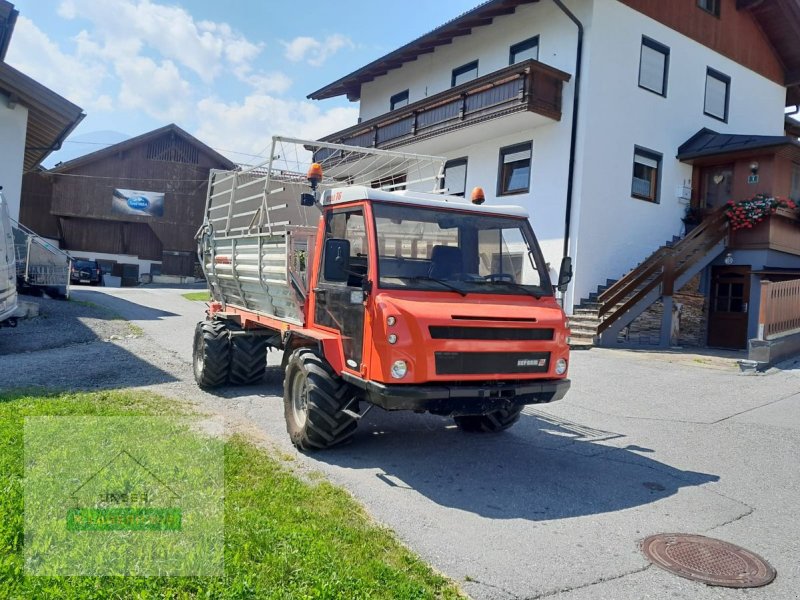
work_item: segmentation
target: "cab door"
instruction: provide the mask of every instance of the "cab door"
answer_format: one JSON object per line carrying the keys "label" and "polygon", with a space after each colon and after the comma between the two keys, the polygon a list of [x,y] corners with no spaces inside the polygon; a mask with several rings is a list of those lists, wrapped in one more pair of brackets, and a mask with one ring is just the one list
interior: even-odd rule
{"label": "cab door", "polygon": [[313,290],[315,297],[314,322],[318,325],[340,331],[342,338],[343,350],[347,367],[359,371],[362,360],[365,311],[365,297],[364,286],[369,270],[368,248],[369,248],[364,209],[359,207],[331,211],[327,214],[325,224],[325,239],[320,246],[323,250],[320,264],[325,265],[325,250],[329,239],[348,240],[350,247],[350,252],[347,277],[345,281],[326,281],[324,269],[320,269],[317,285]]}

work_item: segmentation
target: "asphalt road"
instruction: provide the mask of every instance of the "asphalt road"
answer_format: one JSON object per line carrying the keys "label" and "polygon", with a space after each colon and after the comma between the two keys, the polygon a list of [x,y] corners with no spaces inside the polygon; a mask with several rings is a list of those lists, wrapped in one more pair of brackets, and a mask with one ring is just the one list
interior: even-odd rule
{"label": "asphalt road", "polygon": [[[632,599],[800,599],[800,500],[800,366],[761,376],[744,376],[731,369],[709,368],[704,360],[669,362],[662,357],[596,349],[572,354],[572,389],[562,402],[526,409],[520,423],[504,434],[483,436],[459,432],[447,418],[372,410],[361,422],[353,445],[307,456],[294,451],[285,433],[279,369],[271,368],[263,386],[225,389],[215,396],[198,391],[191,377],[191,343],[194,324],[202,317],[205,305],[180,298],[181,289],[138,288],[75,291],[73,297],[106,306],[141,327],[143,336],[106,343],[101,350],[82,345],[83,356],[106,356],[110,345],[116,353],[116,373],[98,363],[86,373],[96,387],[142,385],[224,414],[231,427],[245,428],[293,457],[300,470],[317,470],[349,490],[377,520],[387,526],[432,565],[455,580],[474,598]],[[657,532],[699,533],[739,544],[767,559],[779,571],[776,581],[764,588],[743,591],[709,587],[673,576],[648,563],[637,547],[642,538]],[[45,352],[50,370],[69,359],[69,348]],[[269,363],[279,363],[279,353],[272,353]]]}

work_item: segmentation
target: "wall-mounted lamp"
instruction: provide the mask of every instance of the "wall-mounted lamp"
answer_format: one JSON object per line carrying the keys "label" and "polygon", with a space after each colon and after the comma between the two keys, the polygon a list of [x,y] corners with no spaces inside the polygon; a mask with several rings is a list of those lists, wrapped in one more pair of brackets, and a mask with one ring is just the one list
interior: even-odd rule
{"label": "wall-mounted lamp", "polygon": [[725,255],[724,259],[724,263],[729,266],[733,264],[734,263],[734,259],[731,253],[729,252]]}
{"label": "wall-mounted lamp", "polygon": [[752,174],[755,175],[758,173],[759,167],[759,163],[756,161],[754,161],[750,163],[749,167]]}

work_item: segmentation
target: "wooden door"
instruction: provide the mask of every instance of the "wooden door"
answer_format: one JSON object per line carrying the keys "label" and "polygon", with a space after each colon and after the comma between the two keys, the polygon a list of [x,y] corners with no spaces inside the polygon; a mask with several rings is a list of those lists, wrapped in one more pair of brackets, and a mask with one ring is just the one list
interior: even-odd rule
{"label": "wooden door", "polygon": [[747,348],[748,315],[750,288],[750,266],[713,267],[712,274],[711,303],[709,320],[708,345],[714,347],[737,349]]}
{"label": "wooden door", "polygon": [[702,169],[701,178],[702,185],[701,192],[701,204],[700,208],[706,208],[715,209],[720,207],[731,199],[733,178],[733,164],[705,167]]}

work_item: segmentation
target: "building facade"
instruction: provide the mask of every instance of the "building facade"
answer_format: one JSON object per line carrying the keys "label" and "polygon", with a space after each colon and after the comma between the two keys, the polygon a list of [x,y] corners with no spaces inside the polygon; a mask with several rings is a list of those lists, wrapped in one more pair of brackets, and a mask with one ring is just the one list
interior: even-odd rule
{"label": "building facade", "polygon": [[[564,253],[573,257],[576,275],[564,298],[565,310],[597,304],[598,286],[617,280],[685,233],[684,218],[693,208],[706,207],[715,191],[701,184],[720,176],[703,168],[731,164],[728,147],[699,161],[678,151],[703,130],[718,135],[766,136],[791,147],[792,139],[784,136],[784,107],[796,100],[800,55],[791,42],[800,32],[800,8],[794,0],[766,3],[727,0],[566,0],[488,1],[416,40],[309,95],[319,100],[343,94],[361,103],[359,123],[324,140],[446,156],[446,188],[459,193],[481,185],[489,202],[522,204],[528,211],[553,276]],[[731,247],[734,262],[748,268],[747,330],[751,337],[758,325],[759,272],[773,265],[800,271],[799,251],[767,246],[759,257]],[[725,201],[765,194],[791,193],[791,158],[773,178],[769,158],[762,155],[762,176],[755,181],[740,168],[722,173],[731,188]],[[714,265],[728,255],[716,243],[691,265],[678,274],[677,282],[685,286],[688,274],[706,300],[702,317],[705,328],[712,319]],[[623,329],[647,308],[628,306],[605,338],[622,339]],[[747,166],[761,150],[751,147],[734,158]],[[640,301],[658,302],[662,295],[646,290]],[[663,330],[653,341],[664,343]]]}
{"label": "building facade", "polygon": [[123,278],[123,284],[136,283],[142,275],[194,276],[197,272],[195,235],[202,222],[210,169],[235,169],[233,163],[174,124],[161,128],[58,165],[50,170],[41,170],[26,174],[23,183],[21,222],[41,235],[54,240],[74,257],[99,261],[104,272]]}

